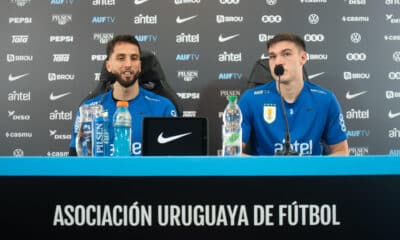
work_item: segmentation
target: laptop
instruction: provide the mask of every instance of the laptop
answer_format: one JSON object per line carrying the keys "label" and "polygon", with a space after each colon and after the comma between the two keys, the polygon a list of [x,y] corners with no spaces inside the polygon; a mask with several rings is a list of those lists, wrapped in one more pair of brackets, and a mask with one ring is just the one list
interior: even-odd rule
{"label": "laptop", "polygon": [[146,117],[143,119],[142,144],[142,155],[145,156],[168,155],[185,155],[189,156],[194,155],[208,155],[208,125],[207,118],[193,117]]}

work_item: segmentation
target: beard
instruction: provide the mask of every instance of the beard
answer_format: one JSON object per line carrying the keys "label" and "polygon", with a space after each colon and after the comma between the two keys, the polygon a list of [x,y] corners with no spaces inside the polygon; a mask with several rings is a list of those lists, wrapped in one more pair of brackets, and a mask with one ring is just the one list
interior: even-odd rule
{"label": "beard", "polygon": [[127,88],[135,84],[137,81],[140,74],[140,72],[136,72],[132,78],[133,79],[124,80],[120,73],[114,73],[116,80],[119,84],[125,88]]}

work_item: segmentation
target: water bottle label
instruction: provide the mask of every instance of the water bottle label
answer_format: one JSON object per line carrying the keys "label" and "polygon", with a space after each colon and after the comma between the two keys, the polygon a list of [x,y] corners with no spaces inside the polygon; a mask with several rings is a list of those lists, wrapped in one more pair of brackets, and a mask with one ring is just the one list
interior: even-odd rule
{"label": "water bottle label", "polygon": [[99,116],[94,119],[93,134],[94,143],[93,144],[93,155],[96,156],[104,156],[104,133],[105,129],[104,124],[104,120],[102,116]]}
{"label": "water bottle label", "polygon": [[238,141],[239,143],[240,137],[240,133],[234,132],[236,133],[230,133],[232,134],[228,135],[227,136],[224,143],[229,145],[236,144]]}

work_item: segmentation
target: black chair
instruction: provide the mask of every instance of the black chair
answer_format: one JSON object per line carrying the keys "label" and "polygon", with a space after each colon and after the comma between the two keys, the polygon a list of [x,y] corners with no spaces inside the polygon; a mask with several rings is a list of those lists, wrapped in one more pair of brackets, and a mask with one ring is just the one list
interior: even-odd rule
{"label": "black chair", "polygon": [[[258,60],[257,60],[253,67],[249,77],[247,88],[253,88],[260,85],[270,82],[273,78],[269,67],[269,59],[260,59]],[[304,66],[303,67],[303,78],[308,81],[308,75]]]}
{"label": "black chair", "polygon": [[[167,98],[173,103],[176,109],[179,117],[182,112],[181,105],[179,104],[179,100],[175,92],[167,82],[166,77],[162,68],[155,54],[149,51],[142,50],[141,60],[142,66],[142,71],[139,77],[139,85],[145,89]],[[99,83],[94,90],[89,93],[82,101],[81,104],[85,101],[94,97],[111,89],[112,85],[115,81],[115,76],[107,71],[104,62],[101,71]]]}

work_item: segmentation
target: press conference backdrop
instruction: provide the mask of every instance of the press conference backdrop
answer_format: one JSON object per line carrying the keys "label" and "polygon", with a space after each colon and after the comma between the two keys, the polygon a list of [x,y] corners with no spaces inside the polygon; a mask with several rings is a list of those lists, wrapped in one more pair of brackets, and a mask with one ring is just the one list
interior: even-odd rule
{"label": "press conference backdrop", "polygon": [[400,0],[346,0],[342,1],[326,0],[95,0],[8,0],[0,2],[0,50],[1,108],[0,155],[26,155],[59,156],[67,154],[72,124],[78,104],[98,83],[101,65],[105,58],[105,48],[107,41],[117,34],[135,34],[144,49],[154,51],[160,60],[169,82],[177,94],[183,107],[183,116],[204,116],[209,118],[210,140],[210,153],[215,154],[220,147],[221,119],[222,112],[227,102],[226,96],[231,94],[240,95],[245,90],[252,67],[258,59],[266,57],[266,41],[279,32],[290,31],[304,37],[308,48],[309,60],[306,66],[311,81],[333,90],[341,104],[348,130],[351,155],[385,154],[399,155],[400,126]]}

